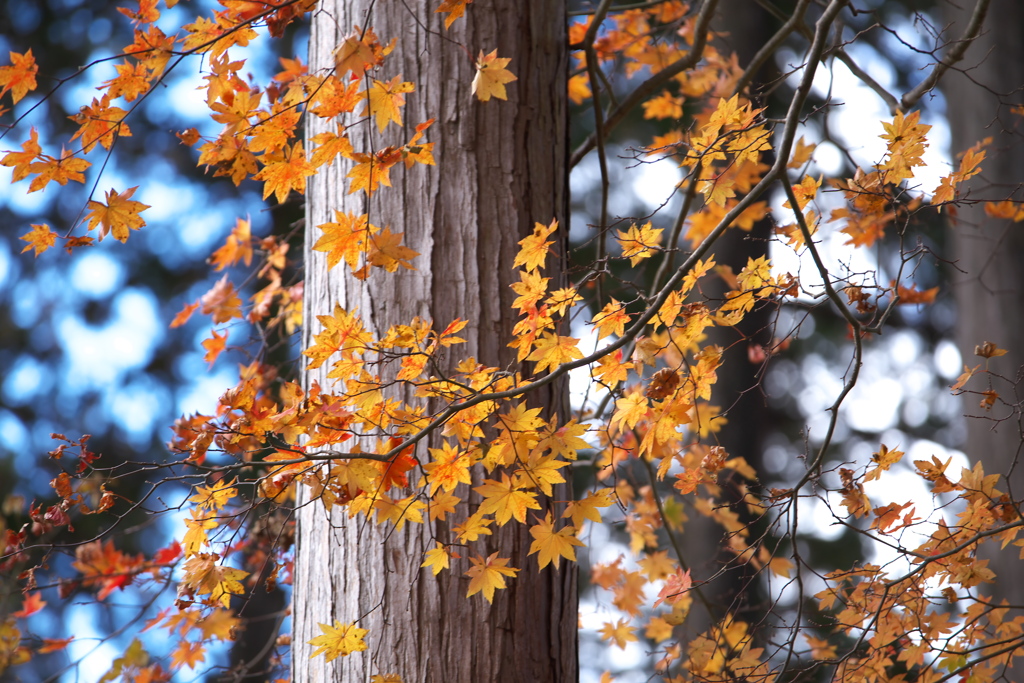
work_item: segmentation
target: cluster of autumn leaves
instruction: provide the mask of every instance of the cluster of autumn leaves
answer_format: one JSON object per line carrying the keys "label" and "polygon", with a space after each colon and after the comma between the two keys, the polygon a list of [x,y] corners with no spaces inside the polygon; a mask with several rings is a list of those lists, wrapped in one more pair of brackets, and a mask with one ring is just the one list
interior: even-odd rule
{"label": "cluster of autumn leaves", "polygon": [[[721,526],[735,560],[787,579],[807,570],[751,534],[749,520],[790,513],[801,491],[795,488],[757,496],[748,486],[758,477],[748,464],[711,443],[726,421],[711,400],[723,349],[706,343],[709,327],[737,325],[753,308],[797,295],[801,283],[792,275],[774,273],[767,258],[752,259],[736,274],[710,257],[698,260],[652,314],[641,335],[631,331],[642,307],[612,298],[588,321],[610,351],[587,354],[566,330],[585,297],[572,286],[551,290],[544,272],[558,223],[538,223],[514,260],[517,323],[509,345],[531,369],[529,376],[462,358],[452,376],[436,376],[438,356],[457,351],[465,319],[436,330],[433,321],[413,320],[374,338],[355,311],[336,306],[304,352],[310,370],[326,365],[331,386],[303,389],[257,362],[242,369],[240,382],[222,396],[216,414],[187,416],[176,422],[172,449],[201,466],[212,448],[247,463],[268,450],[256,492],[260,499],[285,503],[304,485],[320,504],[395,527],[441,521],[472,499],[471,513],[424,554],[422,566],[434,575],[464,567],[468,595],[489,601],[523,568],[475,548],[506,523],[527,524],[539,569],[574,560],[591,524],[620,522],[634,556],[594,565],[591,578],[624,617],[603,624],[600,637],[621,648],[638,639],[636,619],[660,655],[655,668],[673,680],[771,680],[774,663],[743,621],[725,613],[704,633],[684,643],[676,638],[701,584],[661,542],[684,528],[683,500]],[[285,59],[272,84],[261,90],[239,77],[245,61],[231,59],[228,50],[253,39],[257,20],[275,34],[314,6],[306,0],[273,6],[236,3],[184,27],[182,37],[162,34],[155,2],[143,0],[138,10],[121,10],[136,24],[135,39],[100,96],[73,118],[80,128],[58,156],[46,155],[36,133],[0,160],[30,192],[85,179],[89,153],[131,133],[124,119],[176,61],[188,54],[207,54],[206,101],[222,132],[206,139],[193,129],[178,135],[214,176],[263,182],[264,199],[305,192],[306,179],[340,157],[349,160],[348,191],[370,194],[390,185],[393,168],[435,164],[433,144],[423,140],[432,121],[420,122],[404,146],[356,152],[345,131],[357,121],[403,127],[402,108],[416,86],[398,76],[376,79],[396,42],[382,43],[371,28],[356,28],[338,46],[334,71],[310,75],[302,61]],[[832,571],[817,599],[837,630],[858,634],[868,647],[843,653],[829,636],[808,636],[799,656],[836,667],[842,680],[859,680],[868,670],[884,681],[895,664],[921,669],[919,681],[969,669],[982,682],[1014,653],[985,650],[1021,636],[1021,618],[1008,618],[1004,607],[972,601],[955,616],[948,608],[992,575],[974,555],[982,537],[1024,547],[1010,501],[978,464],[954,482],[946,474],[949,462],[915,461],[918,474],[938,493],[954,493],[966,503],[954,524],[941,520],[922,546],[906,551],[914,567],[894,578],[876,565]],[[227,563],[232,546],[218,538],[244,503],[234,480],[219,479],[195,488],[182,537],[149,559],[120,552],[109,539],[79,546],[73,567],[80,575],[63,590],[93,589],[99,600],[145,576],[156,578],[177,567],[178,601],[149,621],[179,640],[165,670],[136,639],[110,672],[164,681],[172,670],[203,663],[208,641],[229,638],[236,623],[229,598],[243,594],[248,573]],[[681,120],[686,100],[697,102],[694,127],[658,136],[645,152],[649,158],[673,158],[688,172],[683,191],[703,197],[703,207],[687,216],[683,236],[696,246],[768,170],[761,157],[773,144],[760,110],[729,90],[742,75],[735,63],[708,46],[705,58],[642,104],[646,119]],[[210,261],[217,271],[262,257],[260,275],[267,283],[246,306],[227,275],[171,323],[180,326],[197,310],[220,326],[241,319],[294,331],[301,325],[302,287],[281,284],[289,245],[272,236],[256,240],[241,219]],[[889,154],[873,169],[834,183],[848,201],[830,214],[855,248],[875,245],[891,222],[921,205],[895,202],[893,190],[921,165],[928,127],[902,112],[883,124]],[[695,18],[685,3],[669,0],[611,14],[590,51],[578,51],[569,96],[580,105],[590,97],[586,58],[658,71],[680,58],[680,43],[653,39],[657,28],[671,25],[683,43],[692,42]],[[312,247],[359,278],[414,267],[417,253],[363,215],[336,211]],[[547,374],[586,358],[596,387],[609,394],[608,410],[560,423],[515,393]],[[850,520],[866,519],[869,531],[891,540],[920,523],[909,503],[873,507],[862,486],[898,463],[903,453],[882,446],[869,469],[841,469],[839,493]],[[38,529],[6,532],[3,569],[14,567],[26,543],[46,529],[70,525],[69,512],[102,513],[115,503],[104,489],[90,507],[82,483],[64,473],[52,482],[60,503],[32,513]],[[122,241],[145,224],[132,187],[89,203],[83,226]],[[813,204],[823,180],[804,174],[790,187],[795,223],[777,228],[780,239],[805,250],[821,221]],[[0,669],[68,644],[49,640],[32,651],[23,644],[14,618],[26,618],[45,605],[29,571],[23,609],[0,624]],[[646,221],[615,231],[621,263],[640,269],[667,254],[663,230]],[[365,650],[367,631],[345,614],[310,642],[328,660]],[[873,316],[882,298],[925,304],[936,294],[894,282],[890,288],[845,288],[859,314]],[[509,60],[480,50],[473,89],[479,100],[505,99]],[[598,483],[574,500],[551,500],[582,450],[593,451]],[[37,86],[30,50],[0,69],[0,86],[16,103]],[[957,185],[980,171],[981,145],[967,152],[930,198],[939,209],[956,201]],[[60,241],[69,251],[92,244],[94,238],[35,225],[22,238],[37,257]],[[339,121],[335,131],[315,135],[310,151],[296,137],[303,114]],[[763,200],[739,215],[734,226],[747,231],[769,211]],[[468,0],[445,0],[439,8],[447,28],[465,13]],[[701,281],[723,279],[729,291],[717,304],[701,296]],[[202,343],[212,364],[227,345],[223,328]],[[801,170],[814,150],[800,139],[788,167]],[[623,473],[637,460],[649,467],[651,479],[641,485]],[[437,447],[415,450],[419,434],[436,428],[443,439]],[[725,475],[745,510],[719,504]],[[1021,221],[1019,207],[993,204],[992,214]],[[590,27],[585,21],[570,27],[570,43],[579,45]],[[96,457],[77,441],[80,476]],[[411,385],[415,403],[395,399],[395,383]],[[676,493],[667,497],[658,485],[668,478]],[[650,586],[659,596],[647,606]],[[944,583],[941,601],[931,594]]]}

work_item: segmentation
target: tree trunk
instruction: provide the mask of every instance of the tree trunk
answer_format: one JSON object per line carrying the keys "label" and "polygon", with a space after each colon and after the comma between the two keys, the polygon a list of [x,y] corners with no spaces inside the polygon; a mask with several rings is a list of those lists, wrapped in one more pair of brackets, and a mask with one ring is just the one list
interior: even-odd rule
{"label": "tree trunk", "polygon": [[[425,139],[435,143],[436,167],[394,168],[391,188],[383,187],[369,200],[362,192],[348,195],[347,168],[337,163],[310,180],[307,212],[305,347],[317,331],[316,315],[328,314],[337,301],[344,309],[357,309],[368,329],[381,337],[391,324],[408,323],[415,316],[434,321],[438,331],[458,316],[470,322],[459,335],[469,342],[449,349],[447,361],[472,355],[487,366],[510,367],[516,353],[507,347],[515,320],[512,304],[513,258],[535,223],[567,218],[567,46],[564,0],[500,0],[472,7],[446,31],[434,9],[437,4],[328,0],[317,10],[310,42],[310,73],[333,67],[333,51],[352,26],[372,27],[383,43],[397,37],[397,45],[376,79],[398,76],[417,85],[402,113],[406,128],[389,127],[381,137],[375,125],[359,124],[348,131],[357,151],[404,144],[414,125],[436,118]],[[409,524],[399,532],[360,517],[350,520],[342,509],[328,515],[317,502],[300,501],[294,583],[294,681],[367,681],[373,674],[400,674],[405,683],[448,681],[575,681],[577,677],[577,601],[575,567],[538,571],[536,558],[527,558],[530,538],[525,525],[509,523],[486,538],[486,553],[498,552],[522,571],[488,604],[480,594],[467,599],[466,552],[437,578],[419,565],[436,540],[455,540],[448,529],[464,519],[466,512],[445,523]],[[405,234],[404,243],[421,254],[413,260],[416,271],[375,272],[365,281],[354,280],[339,266],[329,273],[323,253],[309,251],[321,232],[315,226],[334,220],[335,209],[369,214],[371,223]],[[332,623],[335,619],[369,629],[368,651],[326,662],[322,656],[311,660],[307,641],[320,633],[317,623]],[[519,79],[508,86],[508,101],[477,102],[471,93],[477,53],[496,49]],[[528,399],[530,406],[544,406],[550,414],[567,415],[567,394],[564,382]],[[307,137],[335,128],[334,122],[308,119]],[[331,390],[325,366],[304,379]],[[555,287],[563,267],[550,264],[545,272]],[[434,437],[419,444],[419,456],[441,440]],[[570,492],[556,490],[554,500],[566,500]],[[566,255],[563,232],[557,255]]]}
{"label": "tree trunk", "polygon": [[[956,263],[954,284],[958,309],[956,339],[965,364],[970,367],[986,361],[973,354],[975,346],[988,340],[1009,351],[1005,356],[990,359],[988,367],[997,374],[992,387],[1002,398],[988,411],[980,408],[977,394],[963,397],[967,423],[967,439],[963,447],[972,461],[982,460],[987,474],[997,473],[1008,477],[997,486],[1019,501],[1024,495],[1024,470],[1018,462],[1022,444],[1020,415],[1021,369],[1024,364],[1024,311],[1024,231],[1010,220],[987,216],[982,203],[960,207],[951,228],[952,258]],[[1011,112],[1011,105],[1021,104],[1024,79],[1024,48],[1019,31],[1024,24],[1024,6],[1017,0],[992,0],[982,32],[959,65],[966,73],[949,71],[944,82],[952,134],[953,154],[958,154],[986,137],[992,137],[980,175],[969,181],[968,200],[1024,200],[1024,140],[1021,136],[1021,116]],[[1006,599],[1013,605],[1024,606],[1024,583],[1019,578],[1024,565],[1011,547],[1001,551],[992,546],[990,567],[999,577],[989,591],[996,600]],[[971,2],[963,13],[953,13],[952,37],[963,35]],[[974,378],[966,389],[985,390],[984,379]]]}

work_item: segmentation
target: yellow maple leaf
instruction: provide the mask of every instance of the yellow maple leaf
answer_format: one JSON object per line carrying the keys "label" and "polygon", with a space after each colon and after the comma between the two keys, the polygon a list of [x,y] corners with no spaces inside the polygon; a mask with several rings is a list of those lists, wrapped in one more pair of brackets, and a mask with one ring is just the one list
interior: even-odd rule
{"label": "yellow maple leaf", "polygon": [[34,256],[38,257],[42,253],[54,245],[58,234],[50,229],[48,225],[44,224],[31,224],[32,230],[22,235],[19,239],[27,242],[21,253],[34,249]]}
{"label": "yellow maple leaf", "polygon": [[439,542],[435,541],[436,545],[434,549],[430,550],[425,553],[425,561],[419,566],[424,567],[430,567],[432,572],[435,576],[443,569],[448,569],[450,566],[450,554],[447,548]]}
{"label": "yellow maple leaf", "polygon": [[196,486],[196,493],[188,501],[196,503],[198,509],[220,510],[227,504],[229,500],[238,494],[237,489],[233,485],[235,480],[227,481],[221,480],[209,487],[201,486]]}
{"label": "yellow maple leaf", "polygon": [[479,511],[469,517],[463,524],[455,526],[453,530],[458,536],[460,543],[466,543],[476,541],[481,535],[493,535],[489,527],[492,522],[491,518],[485,518],[482,513]]}
{"label": "yellow maple leaf", "polygon": [[542,569],[553,562],[556,571],[559,567],[562,556],[570,561],[576,561],[574,547],[585,545],[575,536],[576,530],[573,526],[565,526],[557,531],[554,530],[552,517],[549,511],[544,520],[529,528],[534,540],[527,555],[538,553],[539,568]]}
{"label": "yellow maple leaf", "polygon": [[561,336],[545,331],[542,339],[537,342],[535,350],[528,356],[526,360],[536,361],[535,373],[539,373],[549,368],[553,370],[564,363],[584,357],[578,347],[579,340],[574,338]]}
{"label": "yellow maple leaf", "polygon": [[327,663],[340,656],[346,656],[354,652],[364,651],[368,648],[364,638],[369,631],[355,626],[354,622],[343,624],[336,619],[333,626],[321,623],[317,623],[323,633],[310,640],[308,644],[318,647],[309,657],[313,658],[324,653]]}
{"label": "yellow maple leaf", "polygon": [[541,509],[536,500],[537,494],[521,490],[519,486],[515,485],[507,474],[502,474],[502,481],[486,479],[483,485],[474,488],[484,499],[478,511],[480,515],[494,514],[498,525],[503,525],[513,518],[521,523],[525,523],[527,509]]}
{"label": "yellow maple leaf", "polygon": [[570,501],[562,516],[564,518],[571,518],[575,528],[579,529],[586,518],[596,522],[601,523],[601,516],[598,508],[608,507],[613,504],[613,488],[603,488],[596,491],[589,492],[586,497],[579,501]]}
{"label": "yellow maple leaf", "polygon": [[625,325],[630,322],[630,317],[623,304],[613,297],[610,302],[604,306],[604,308],[593,317],[592,322],[597,328],[599,340],[611,335],[622,336],[625,330]]}
{"label": "yellow maple leaf", "polygon": [[517,80],[517,77],[505,68],[512,58],[498,58],[496,49],[485,56],[482,49],[476,64],[477,72],[472,84],[472,92],[481,102],[487,102],[493,97],[503,100],[507,100],[505,85],[510,82]]}
{"label": "yellow maple leaf", "polygon": [[192,509],[192,519],[184,519],[185,523],[188,529],[183,539],[184,549],[186,557],[190,557],[199,553],[200,549],[205,545],[209,545],[206,530],[215,528],[219,525],[217,521],[201,514],[200,509]]}
{"label": "yellow maple leaf", "polygon": [[639,421],[647,416],[649,412],[649,408],[647,398],[638,389],[627,396],[616,400],[616,411],[611,420],[611,426],[614,427],[618,424],[622,424],[630,429],[634,428]]}
{"label": "yellow maple leaf", "polygon": [[91,230],[100,225],[100,240],[109,233],[116,239],[123,243],[128,239],[130,229],[138,230],[147,223],[138,215],[143,210],[150,208],[150,206],[131,199],[138,186],[127,189],[124,193],[119,193],[114,189],[109,190],[106,195],[106,204],[92,200],[88,202],[89,213],[87,227]]}
{"label": "yellow maple leaf", "polygon": [[627,619],[621,618],[614,625],[610,622],[605,623],[599,632],[603,640],[612,642],[621,649],[625,649],[628,642],[636,642],[637,638],[634,628],[630,627]]}
{"label": "yellow maple leaf", "polygon": [[515,268],[524,264],[529,272],[544,267],[544,262],[550,250],[549,246],[555,242],[545,240],[558,228],[558,222],[555,218],[548,227],[538,222],[534,226],[533,234],[517,242],[522,247],[515,259],[512,267]]}
{"label": "yellow maple leaf", "polygon": [[479,555],[470,559],[472,566],[465,574],[471,578],[467,598],[479,592],[483,592],[484,597],[489,603],[493,602],[494,589],[502,589],[506,587],[504,576],[515,576],[520,569],[507,566],[510,558],[499,558],[496,551],[485,559]]}
{"label": "yellow maple leaf", "polygon": [[405,94],[415,90],[415,85],[410,82],[402,82],[400,74],[386,82],[374,79],[370,88],[361,95],[368,101],[366,107],[362,113],[363,116],[368,113],[374,117],[379,131],[382,132],[392,120],[400,127],[402,126],[401,108],[405,103]]}
{"label": "yellow maple leaf", "polygon": [[640,227],[633,223],[626,231],[617,231],[617,239],[622,249],[624,258],[629,258],[631,266],[635,267],[639,262],[652,256],[661,244],[662,229],[653,229],[650,220]]}

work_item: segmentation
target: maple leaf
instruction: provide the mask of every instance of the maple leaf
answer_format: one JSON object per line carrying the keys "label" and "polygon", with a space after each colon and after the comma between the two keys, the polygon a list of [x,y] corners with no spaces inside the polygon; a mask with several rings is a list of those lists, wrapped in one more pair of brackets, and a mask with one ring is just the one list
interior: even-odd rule
{"label": "maple leaf", "polygon": [[0,98],[10,90],[14,104],[19,101],[30,91],[37,87],[36,78],[38,68],[31,49],[22,54],[10,52],[11,65],[0,67],[0,94]]}
{"label": "maple leaf", "polygon": [[864,478],[865,482],[879,479],[882,471],[887,471],[893,465],[897,463],[902,459],[904,452],[896,450],[890,450],[883,444],[881,444],[879,451],[872,455],[872,460],[876,465],[876,467],[868,471]]}
{"label": "maple leaf", "polygon": [[98,540],[80,546],[76,549],[73,567],[84,575],[83,584],[88,585],[100,584],[101,588],[97,595],[98,600],[103,600],[116,588],[122,589],[131,584],[134,577],[141,569],[143,560],[141,555],[129,556],[114,548],[113,541],[109,540],[104,544]]}
{"label": "maple leaf", "polygon": [[388,272],[395,272],[399,266],[409,270],[415,270],[415,266],[410,265],[409,260],[419,255],[419,253],[401,244],[401,239],[405,233],[391,233],[389,228],[385,227],[380,233],[369,237],[368,242],[369,250],[367,254],[367,260],[372,265],[383,268]]}
{"label": "maple leaf", "polygon": [[672,606],[681,600],[686,592],[690,590],[692,583],[690,574],[690,570],[683,571],[681,567],[677,569],[675,574],[670,575],[661,591],[659,592],[657,601],[652,605],[656,608],[665,601]]}
{"label": "maple leaf", "polygon": [[625,397],[616,400],[616,411],[612,418],[611,423],[612,427],[620,423],[624,425],[629,429],[633,429],[640,420],[646,418],[650,410],[647,398],[638,389]]}
{"label": "maple leaf", "polygon": [[318,647],[309,657],[312,658],[324,653],[327,663],[340,656],[346,656],[354,652],[366,651],[367,645],[363,639],[370,632],[366,629],[362,629],[355,626],[354,622],[342,623],[336,620],[333,626],[321,623],[317,623],[323,633],[310,640],[308,644]]}
{"label": "maple leaf", "polygon": [[355,77],[362,77],[367,70],[381,65],[385,56],[391,52],[395,44],[395,39],[387,46],[382,46],[372,27],[368,28],[364,33],[357,24],[353,31],[339,44],[334,53],[336,72],[337,77],[343,77],[347,72],[352,71]]}
{"label": "maple leaf", "polygon": [[90,231],[100,225],[100,240],[110,232],[114,238],[123,243],[127,241],[130,230],[137,230],[146,225],[145,221],[138,214],[151,206],[131,199],[138,186],[135,186],[120,194],[113,188],[106,193],[106,204],[92,200],[87,205],[90,210],[87,227]]}
{"label": "maple leaf", "polygon": [[505,68],[512,58],[498,58],[496,49],[485,56],[482,49],[476,63],[477,72],[472,83],[472,93],[481,101],[486,102],[490,100],[492,96],[502,100],[507,100],[505,84],[517,80],[517,77]]}
{"label": "maple leaf", "polygon": [[218,334],[217,330],[211,330],[211,337],[203,340],[201,344],[206,351],[202,359],[207,362],[210,367],[215,363],[217,358],[225,349],[228,336],[226,331],[222,334]]}
{"label": "maple leaf", "polygon": [[603,488],[596,491],[589,492],[586,497],[579,501],[570,501],[562,516],[564,518],[571,517],[574,528],[580,529],[585,519],[600,523],[601,519],[599,508],[607,507],[613,504],[613,488]]}
{"label": "maple leaf", "polygon": [[419,566],[424,567],[430,567],[432,572],[435,577],[442,569],[448,569],[450,565],[450,554],[447,548],[441,542],[436,542],[435,548],[426,552],[424,562]]}
{"label": "maple leaf", "polygon": [[218,522],[214,519],[208,516],[203,516],[199,509],[192,509],[192,519],[185,519],[184,521],[188,529],[184,536],[183,541],[186,558],[198,554],[202,547],[209,544],[206,532],[207,529],[213,529],[218,526]]}
{"label": "maple leaf", "polygon": [[266,166],[252,178],[264,181],[263,200],[273,194],[280,205],[286,199],[289,193],[293,189],[300,194],[304,194],[306,186],[306,177],[316,174],[316,168],[306,158],[301,141],[297,141],[291,149],[290,155],[286,146],[283,154],[265,154],[260,160]]}
{"label": "maple leaf", "polygon": [[543,338],[536,343],[536,348],[526,359],[536,362],[535,373],[539,373],[547,369],[555,370],[562,364],[584,357],[578,347],[579,339],[556,335],[545,331]]}
{"label": "maple leaf", "polygon": [[367,103],[362,115],[370,114],[374,117],[379,131],[382,133],[389,123],[394,121],[399,127],[403,126],[400,108],[405,105],[405,94],[415,91],[415,84],[401,81],[401,73],[389,81],[385,82],[373,78],[371,87],[361,95],[366,99]]}
{"label": "maple leaf", "polygon": [[218,603],[226,609],[230,604],[230,595],[244,595],[244,588],[241,582],[250,572],[216,564],[220,556],[214,554],[199,553],[186,560],[183,566],[184,575],[181,581],[200,595],[209,595],[212,603]]}
{"label": "maple leaf", "polygon": [[23,600],[22,609],[11,613],[13,617],[22,618],[26,618],[40,611],[48,603],[40,598],[42,593],[38,592],[26,594]]}
{"label": "maple leaf", "polygon": [[641,261],[652,256],[659,247],[661,242],[662,229],[653,229],[650,221],[639,227],[634,223],[625,231],[617,231],[617,239],[623,251],[623,258],[630,258],[630,264],[633,268]]}
{"label": "maple leaf", "polygon": [[79,113],[68,118],[80,125],[71,141],[81,138],[84,152],[89,153],[98,142],[104,149],[110,150],[116,137],[120,136],[127,137],[131,136],[130,128],[122,121],[127,115],[127,111],[115,106],[110,105],[111,95],[105,94],[98,100],[94,98],[91,105],[81,107]]}
{"label": "maple leaf", "polygon": [[242,317],[241,310],[241,301],[234,288],[225,275],[215,284],[213,288],[203,295],[200,300],[202,315],[212,315],[213,322],[218,324],[225,323],[236,317]]}
{"label": "maple leaf", "polygon": [[558,228],[557,219],[553,219],[550,225],[546,226],[540,223],[535,223],[532,235],[529,236],[518,242],[521,248],[513,263],[513,269],[523,264],[530,272],[543,267],[550,247],[554,242],[545,240]]}
{"label": "maple leaf", "polygon": [[239,218],[226,239],[225,244],[218,248],[210,257],[209,262],[214,265],[216,271],[222,270],[226,267],[234,265],[241,261],[247,266],[251,264],[253,254],[250,221]]}
{"label": "maple leaf", "polygon": [[42,157],[42,149],[38,141],[38,131],[32,126],[29,140],[22,143],[22,151],[8,151],[1,161],[0,165],[14,168],[11,182],[16,182],[28,176],[33,170],[33,162]]}
{"label": "maple leaf", "polygon": [[235,480],[229,481],[221,480],[209,487],[201,486],[196,487],[196,494],[189,498],[190,502],[196,503],[198,510],[206,509],[216,511],[221,510],[234,497],[238,495],[238,490],[233,485]]}
{"label": "maple leaf", "polygon": [[442,0],[441,4],[435,11],[435,13],[446,13],[449,15],[444,19],[445,27],[447,30],[456,20],[464,15],[467,5],[472,3],[474,0]]}
{"label": "maple leaf", "polygon": [[583,546],[582,542],[576,538],[576,529],[571,526],[565,526],[556,532],[553,527],[552,515],[549,511],[544,520],[530,527],[529,531],[535,540],[531,544],[528,556],[538,552],[539,569],[542,569],[553,562],[556,571],[559,567],[562,556],[570,561],[576,561],[574,547]]}
{"label": "maple leaf", "polygon": [[592,322],[598,329],[598,338],[599,340],[611,335],[622,336],[625,330],[625,326],[630,322],[630,317],[626,310],[624,305],[613,297],[609,303],[605,305],[603,309],[594,316]]}
{"label": "maple leaf", "polygon": [[335,221],[316,226],[324,233],[313,246],[313,250],[327,253],[327,261],[328,269],[332,268],[343,259],[353,271],[357,268],[360,253],[364,242],[371,233],[379,232],[379,228],[368,223],[368,214],[363,214],[358,217],[354,214],[335,210]]}
{"label": "maple leaf", "polygon": [[127,60],[123,63],[114,67],[118,74],[115,78],[104,82],[103,85],[107,87],[107,91],[111,98],[123,97],[127,102],[131,102],[149,90],[152,77],[151,72],[144,63],[130,64]]}
{"label": "maple leaf", "polygon": [[489,527],[492,521],[490,518],[485,518],[482,513],[478,511],[472,515],[462,524],[455,526],[453,530],[458,536],[460,543],[466,543],[476,541],[481,535],[493,535]]}
{"label": "maple leaf", "polygon": [[76,638],[72,636],[64,639],[57,639],[43,638],[43,644],[38,648],[37,652],[40,654],[46,654],[63,650]]}
{"label": "maple leaf", "polygon": [[21,253],[34,249],[34,256],[38,257],[42,253],[54,245],[58,234],[50,229],[48,225],[44,224],[31,224],[32,231],[24,234],[19,239],[28,243],[22,250]]}
{"label": "maple leaf", "polygon": [[72,152],[62,148],[61,157],[58,159],[46,156],[41,161],[30,164],[30,171],[39,175],[31,181],[29,188],[29,193],[44,189],[51,180],[64,187],[70,180],[82,183],[86,182],[83,172],[91,166],[90,162],[76,157]]}
{"label": "maple leaf", "polygon": [[182,640],[171,654],[171,663],[174,668],[178,668],[185,666],[192,670],[199,664],[205,660],[205,648],[200,642],[192,643]]}
{"label": "maple leaf", "polygon": [[336,156],[340,155],[347,158],[351,158],[354,151],[349,138],[344,135],[339,127],[338,133],[333,133],[329,131],[321,133],[311,139],[316,145],[310,160],[313,166],[318,168],[333,161]]}
{"label": "maple leaf", "polygon": [[630,627],[627,619],[621,618],[614,625],[610,622],[605,623],[599,631],[600,635],[604,640],[612,642],[621,649],[625,649],[629,642],[635,642],[638,640],[634,628]]}
{"label": "maple leaf", "polygon": [[510,558],[499,558],[496,551],[485,559],[481,556],[472,557],[470,560],[473,566],[464,574],[471,578],[467,598],[481,591],[488,603],[492,603],[495,589],[505,589],[505,576],[514,576],[518,573],[519,569],[507,566]]}
{"label": "maple leaf", "polygon": [[484,485],[473,487],[475,491],[485,498],[478,509],[480,515],[494,514],[498,526],[503,525],[513,518],[521,523],[525,523],[527,509],[540,509],[536,493],[520,490],[521,486],[516,486],[507,474],[503,474],[501,482],[489,479],[484,480]]}
{"label": "maple leaf", "polygon": [[472,484],[469,468],[472,462],[468,454],[446,441],[441,448],[430,448],[429,451],[433,459],[432,462],[424,464],[423,468],[427,475],[427,479],[430,484],[430,494],[432,495],[440,488],[447,492],[451,492],[461,483]]}

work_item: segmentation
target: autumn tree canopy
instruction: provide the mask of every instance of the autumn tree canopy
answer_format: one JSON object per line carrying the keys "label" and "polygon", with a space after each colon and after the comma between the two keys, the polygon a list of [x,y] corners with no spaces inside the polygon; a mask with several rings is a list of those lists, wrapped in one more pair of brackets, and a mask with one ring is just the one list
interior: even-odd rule
{"label": "autumn tree canopy", "polygon": [[[4,503],[0,672],[17,677],[54,658],[52,671],[82,669],[74,631],[42,623],[47,610],[67,601],[129,602],[133,611],[108,636],[119,653],[88,679],[150,681],[210,674],[243,676],[242,661],[220,668],[225,644],[246,637],[245,606],[294,581],[297,516],[360,530],[372,558],[394,534],[422,540],[400,559],[424,582],[490,616],[516,601],[515,585],[557,573],[556,607],[574,597],[577,561],[589,552],[582,581],[603,609],[580,623],[610,648],[643,653],[644,665],[601,676],[686,681],[994,681],[1010,676],[1024,644],[1024,614],[1000,597],[992,556],[1020,558],[1020,494],[1009,479],[1017,454],[979,452],[967,441],[963,466],[944,456],[905,457],[904,444],[879,441],[859,458],[841,447],[845,410],[889,334],[951,295],[942,274],[963,268],[944,230],[1003,230],[1024,218],[1017,178],[992,177],[986,169],[1014,152],[1024,71],[998,89],[972,77],[993,52],[977,49],[1000,16],[985,0],[947,22],[930,5],[907,17],[852,0],[763,3],[773,20],[767,41],[739,57],[721,16],[738,8],[718,1],[570,2],[567,14],[505,13],[485,0],[442,0],[422,12],[378,0],[351,17],[313,0],[220,0],[219,4],[140,0],[110,19],[131,27],[132,39],[60,77],[40,69],[33,48],[12,52],[0,69],[1,160],[18,192],[58,194],[81,185],[88,195],[72,213],[21,226],[22,258],[66,265],[94,251],[127,248],[149,228],[142,186],[107,177],[144,107],[177,73],[194,73],[208,121],[174,128],[180,147],[211,183],[256,188],[273,211],[293,206],[320,182],[326,198],[301,221],[274,221],[255,231],[250,215],[239,215],[208,261],[216,283],[164,322],[173,330],[201,316],[211,331],[200,343],[209,366],[240,361],[237,384],[224,387],[214,410],[177,418],[166,452],[155,458],[93,451],[87,423],[63,425],[48,454],[49,491],[28,502],[11,495]],[[740,397],[779,402],[764,378],[806,349],[805,327],[835,328],[843,358],[787,466],[769,473],[724,447],[723,432],[745,429]],[[319,628],[296,644],[286,628],[261,652],[258,676],[280,676],[344,658],[376,682],[416,681],[423,673],[382,666],[388,603],[382,598],[361,611],[295,589],[292,610]],[[1012,339],[993,339],[979,326],[960,375],[941,389],[967,413],[1013,435],[1021,415]],[[475,309],[453,290],[439,318],[389,318],[393,300],[419,301],[411,276],[448,266],[422,253],[423,232],[411,224],[432,226],[431,239],[478,265],[498,257],[508,284]],[[932,162],[941,86],[957,75],[992,97],[1000,144],[982,128],[936,176]],[[528,167],[522,186],[490,180],[510,161],[543,118],[568,145],[547,153],[595,179],[586,219],[565,215],[570,179],[553,164]],[[274,51],[313,20],[332,51],[330,63],[277,52],[279,69],[262,83],[246,67],[255,50]],[[457,177],[477,179],[418,213],[397,217],[382,209],[388,195]],[[624,179],[654,172],[673,179],[657,207],[629,216],[615,202]],[[847,104],[832,89],[841,78],[859,85],[885,114],[841,135],[831,128]],[[499,212],[499,197],[524,217],[524,233],[442,230],[464,212]],[[806,538],[827,524],[839,527],[867,548],[860,561],[810,555]],[[67,123],[36,120],[46,100],[85,94]],[[760,242],[761,255],[727,267],[723,238]],[[749,386],[720,391],[726,361],[756,367]],[[718,529],[703,553],[682,542],[697,517]],[[171,530],[156,548],[136,552],[129,540],[160,524]],[[872,67],[879,55],[919,66],[887,80]],[[533,96],[554,84],[572,106],[541,111]],[[334,297],[323,313],[302,314],[313,282]],[[463,155],[458,147],[488,125],[496,147]],[[507,35],[527,22],[544,40],[513,48]],[[598,554],[608,538],[622,539],[623,552],[608,562]],[[522,635],[551,610],[520,611]],[[315,257],[299,279],[302,234]],[[553,407],[572,382],[572,411]],[[731,594],[718,588],[730,575],[744,578]],[[908,480],[928,495],[907,500]],[[483,616],[468,632],[497,628]],[[769,319],[752,333],[743,322]]]}

